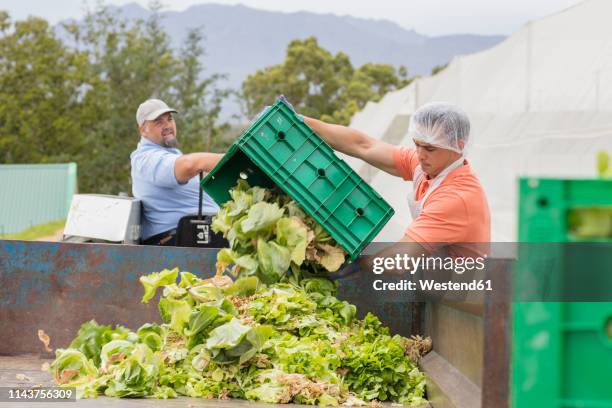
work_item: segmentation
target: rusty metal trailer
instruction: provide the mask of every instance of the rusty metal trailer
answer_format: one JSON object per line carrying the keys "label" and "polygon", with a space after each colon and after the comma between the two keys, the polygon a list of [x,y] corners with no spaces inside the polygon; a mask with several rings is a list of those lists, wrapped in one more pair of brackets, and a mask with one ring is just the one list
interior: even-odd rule
{"label": "rusty metal trailer", "polygon": [[[93,319],[102,324],[119,324],[134,329],[146,322],[159,322],[157,307],[140,303],[142,290],[137,277],[165,267],[175,267],[204,276],[213,276],[217,249],[135,246],[127,245],[33,242],[0,240],[0,386],[32,385],[36,384],[51,385],[51,376],[40,369],[42,363],[53,358],[53,354],[46,352],[37,336],[39,328],[51,337],[51,348],[67,347],[83,322]],[[446,302],[433,299],[424,303],[406,303],[372,296],[371,288],[365,286],[358,274],[343,279],[337,296],[355,304],[360,315],[369,311],[377,315],[392,331],[404,335],[419,334],[432,336],[434,348],[420,363],[427,376],[427,395],[433,408],[509,407],[509,286],[505,279],[510,266],[510,260],[491,260],[488,272],[497,274],[496,281],[506,286],[495,291],[495,298],[486,295],[468,302]],[[172,400],[121,400],[101,397],[97,399],[66,403],[66,406],[135,406],[200,407],[218,406],[225,407],[266,406],[242,401],[209,401],[187,398]],[[27,380],[17,380],[17,374],[24,374]],[[65,404],[54,402],[50,406],[59,407]],[[0,407],[9,406],[7,402],[0,402]]]}

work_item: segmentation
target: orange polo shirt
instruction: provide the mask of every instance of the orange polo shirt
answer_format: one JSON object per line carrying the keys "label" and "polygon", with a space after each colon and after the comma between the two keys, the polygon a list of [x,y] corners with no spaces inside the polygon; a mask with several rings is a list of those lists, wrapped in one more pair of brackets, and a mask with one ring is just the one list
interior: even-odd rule
{"label": "orange polo shirt", "polygon": [[[490,212],[484,191],[479,181],[466,160],[463,165],[451,171],[443,181],[427,198],[419,215],[406,230],[406,235],[426,248],[432,250],[432,243],[465,243],[490,242]],[[405,147],[397,147],[394,152],[394,162],[399,175],[406,180],[412,180],[415,168],[419,165],[416,149]],[[417,187],[417,200],[423,198],[432,180],[424,179]]]}

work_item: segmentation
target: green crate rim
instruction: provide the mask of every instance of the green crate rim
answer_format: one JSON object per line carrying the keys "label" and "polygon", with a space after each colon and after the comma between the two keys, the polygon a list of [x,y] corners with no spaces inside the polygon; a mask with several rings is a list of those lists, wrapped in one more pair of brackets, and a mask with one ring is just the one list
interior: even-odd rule
{"label": "green crate rim", "polygon": [[[212,179],[217,171],[239,150],[251,158],[252,152],[249,152],[245,145],[255,135],[257,130],[266,123],[269,117],[281,111],[285,114],[293,117],[293,126],[302,127],[302,131],[314,134],[320,141],[319,145],[325,145],[330,150],[336,161],[344,167],[348,175],[354,182],[356,188],[360,185],[371,191],[380,202],[377,203],[385,213],[360,243],[349,248],[350,242],[327,221],[334,215],[332,211],[328,217],[324,217],[315,210],[314,212],[296,200],[302,209],[320,225],[324,228],[327,233],[348,253],[350,260],[354,261],[368,244],[384,226],[395,213],[393,208],[347,164],[333,153],[333,149],[305,123],[297,118],[295,112],[283,100],[279,100],[253,122],[238,140],[233,143],[216,166],[201,180],[201,188],[205,188],[208,181]],[[277,172],[271,172],[262,167],[258,166],[284,193],[295,199],[282,183]],[[353,235],[353,240],[357,239]],[[346,230],[351,233],[350,229]]]}

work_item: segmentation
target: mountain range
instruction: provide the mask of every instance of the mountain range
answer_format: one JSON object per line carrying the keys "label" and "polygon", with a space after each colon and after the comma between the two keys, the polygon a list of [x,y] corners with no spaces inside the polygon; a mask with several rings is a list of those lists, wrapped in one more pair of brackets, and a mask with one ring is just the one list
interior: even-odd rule
{"label": "mountain range", "polygon": [[[320,45],[335,54],[340,51],[345,52],[356,67],[368,62],[384,63],[407,66],[410,75],[429,74],[434,66],[447,63],[456,55],[471,53],[491,47],[503,40],[504,36],[490,36],[462,34],[431,37],[406,29],[391,21],[367,19],[301,11],[289,13],[261,10],[239,5],[208,4],[192,5],[184,11],[161,11],[162,24],[177,47],[181,44],[190,28],[201,27],[205,36],[206,55],[203,62],[207,73],[223,73],[228,75],[227,85],[238,90],[243,80],[258,69],[283,62],[287,45],[291,40],[316,35]],[[129,19],[146,18],[150,11],[135,3],[131,3],[117,8],[120,14]],[[225,114],[237,112],[237,106],[231,101],[225,108]]]}

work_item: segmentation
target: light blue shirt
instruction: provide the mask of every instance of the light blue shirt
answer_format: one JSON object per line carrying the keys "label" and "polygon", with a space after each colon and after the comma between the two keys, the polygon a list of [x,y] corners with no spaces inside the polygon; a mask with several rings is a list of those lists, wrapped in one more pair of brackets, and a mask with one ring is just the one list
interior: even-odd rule
{"label": "light blue shirt", "polygon": [[[143,204],[142,225],[142,240],[175,228],[180,218],[184,216],[197,214],[199,197],[199,177],[195,176],[185,183],[179,183],[175,176],[174,170],[175,162],[182,154],[179,149],[164,147],[154,143],[142,137],[136,148],[131,154],[131,166],[132,192],[133,196],[141,200]],[[215,213],[220,209],[208,194],[203,193],[203,212],[208,214]]]}

